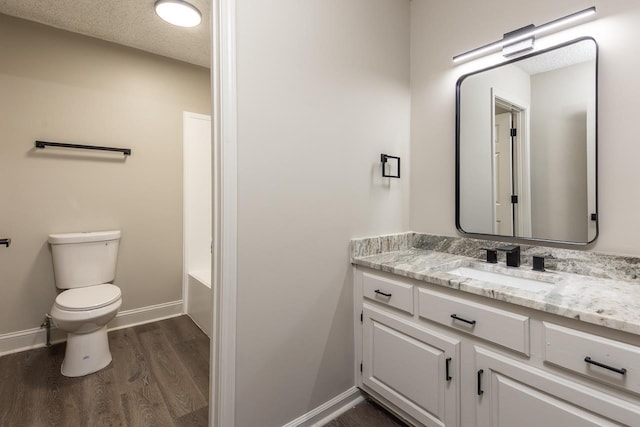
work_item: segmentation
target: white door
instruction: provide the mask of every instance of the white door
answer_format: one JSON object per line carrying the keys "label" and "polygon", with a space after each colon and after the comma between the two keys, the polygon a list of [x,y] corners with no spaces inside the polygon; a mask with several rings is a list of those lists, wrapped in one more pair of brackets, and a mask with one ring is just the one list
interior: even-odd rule
{"label": "white door", "polygon": [[511,135],[511,113],[503,113],[495,115],[494,146],[494,183],[495,205],[495,232],[499,235],[513,235],[513,213],[511,201],[512,183],[512,168]]}
{"label": "white door", "polygon": [[426,426],[459,426],[458,396],[459,392],[459,341],[441,335],[423,328],[418,328],[404,322],[399,318],[365,304],[363,312],[363,385],[391,402]]}
{"label": "white door", "polygon": [[476,370],[477,427],[595,427],[637,425],[640,418],[640,407],[593,389],[555,376],[546,372],[523,364],[504,356],[476,346]]}

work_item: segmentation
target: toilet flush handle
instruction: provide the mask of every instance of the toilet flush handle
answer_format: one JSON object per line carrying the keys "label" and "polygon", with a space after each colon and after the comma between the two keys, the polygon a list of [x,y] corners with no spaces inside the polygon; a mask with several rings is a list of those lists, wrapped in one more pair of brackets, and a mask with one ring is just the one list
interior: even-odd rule
{"label": "toilet flush handle", "polygon": [[0,240],[0,245],[4,245],[8,248],[9,247],[11,243],[11,239],[9,238],[3,238],[1,239]]}

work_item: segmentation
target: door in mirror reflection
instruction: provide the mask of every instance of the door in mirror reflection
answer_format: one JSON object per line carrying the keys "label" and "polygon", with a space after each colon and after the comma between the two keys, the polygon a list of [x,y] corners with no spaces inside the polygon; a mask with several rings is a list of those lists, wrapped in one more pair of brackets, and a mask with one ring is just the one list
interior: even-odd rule
{"label": "door in mirror reflection", "polygon": [[597,45],[593,39],[586,38],[461,77],[457,89],[457,198],[456,221],[458,229],[466,233],[506,236],[539,240],[560,241],[584,244],[594,240],[597,234],[596,200],[596,149]]}

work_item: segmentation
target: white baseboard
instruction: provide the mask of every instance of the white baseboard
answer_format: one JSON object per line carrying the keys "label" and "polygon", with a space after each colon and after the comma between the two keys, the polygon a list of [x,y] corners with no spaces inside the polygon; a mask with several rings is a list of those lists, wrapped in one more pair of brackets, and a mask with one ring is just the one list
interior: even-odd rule
{"label": "white baseboard", "polygon": [[355,387],[352,387],[324,404],[306,413],[292,421],[282,427],[320,427],[328,423],[364,400],[360,390]]}
{"label": "white baseboard", "polygon": [[[32,349],[43,347],[46,345],[46,330],[43,328],[33,328],[27,330],[19,331],[0,335],[0,356]],[[66,340],[66,333],[57,329],[57,328],[52,327],[51,332],[51,343],[55,344]]]}
{"label": "white baseboard", "polygon": [[179,300],[170,302],[143,307],[119,312],[113,320],[109,324],[109,330],[116,330],[153,322],[173,317],[179,316],[183,314],[183,300]]}
{"label": "white baseboard", "polygon": [[[109,330],[115,330],[147,323],[181,315],[182,313],[182,300],[181,300],[133,309],[119,312],[116,316],[109,324]],[[0,335],[0,356],[46,346],[46,330],[43,328],[34,328]],[[51,343],[55,344],[66,340],[66,333],[52,326],[51,331]]]}

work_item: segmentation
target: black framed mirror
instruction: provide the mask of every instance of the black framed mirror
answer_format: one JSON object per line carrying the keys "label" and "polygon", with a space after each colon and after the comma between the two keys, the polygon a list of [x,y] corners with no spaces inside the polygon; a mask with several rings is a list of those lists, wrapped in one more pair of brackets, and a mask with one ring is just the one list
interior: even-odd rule
{"label": "black framed mirror", "polygon": [[456,88],[456,226],[461,233],[483,236],[506,236],[520,239],[584,245],[594,241],[598,234],[597,193],[597,90],[598,46],[593,38],[586,37],[536,52],[459,77]]}

